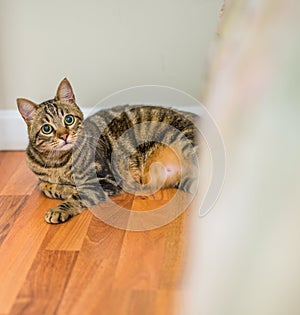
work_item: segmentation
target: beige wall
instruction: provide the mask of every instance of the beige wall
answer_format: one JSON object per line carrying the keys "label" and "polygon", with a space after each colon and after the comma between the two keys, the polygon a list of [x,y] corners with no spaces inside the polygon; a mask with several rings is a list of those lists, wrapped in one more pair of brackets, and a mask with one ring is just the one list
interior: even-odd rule
{"label": "beige wall", "polygon": [[215,32],[221,0],[189,0],[185,1],[163,0],[144,1],[138,0],[74,1],[0,0],[0,109],[14,109],[16,97],[27,97],[38,102],[53,97],[57,85],[62,78],[67,76],[73,84],[79,104],[83,106],[92,106],[99,100],[111,93],[130,86],[146,84],[160,84],[179,88],[197,98],[200,98],[200,88],[204,75],[210,44]]}

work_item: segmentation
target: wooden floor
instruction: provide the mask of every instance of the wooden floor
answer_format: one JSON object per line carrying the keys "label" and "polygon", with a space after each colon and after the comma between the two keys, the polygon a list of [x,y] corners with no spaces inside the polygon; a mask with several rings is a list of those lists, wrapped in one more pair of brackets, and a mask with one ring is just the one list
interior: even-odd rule
{"label": "wooden floor", "polygon": [[[151,231],[134,232],[118,229],[105,224],[88,211],[61,225],[49,225],[44,220],[44,213],[47,209],[55,206],[59,202],[45,198],[36,188],[37,179],[26,167],[24,152],[0,152],[0,301],[0,315],[9,314],[13,315],[20,314],[38,315],[47,314],[109,315],[162,314],[167,315],[175,313],[180,289],[180,280],[184,271],[186,242],[185,231],[187,217],[186,212],[168,225]],[[150,206],[146,199],[132,199],[128,201],[130,209],[137,209]],[[161,203],[166,203],[174,192],[167,190],[156,198],[161,199]]]}

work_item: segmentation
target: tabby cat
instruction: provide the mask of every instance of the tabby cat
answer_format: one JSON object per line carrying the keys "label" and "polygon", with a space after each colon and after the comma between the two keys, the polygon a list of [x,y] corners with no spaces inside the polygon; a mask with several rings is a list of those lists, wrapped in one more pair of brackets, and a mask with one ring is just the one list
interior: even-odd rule
{"label": "tabby cat", "polygon": [[101,110],[85,120],[81,111],[75,102],[75,97],[71,86],[68,80],[64,78],[59,85],[55,98],[38,104],[23,98],[17,99],[18,108],[28,127],[29,144],[27,148],[27,161],[30,168],[39,178],[39,187],[46,197],[65,200],[59,205],[45,213],[45,220],[49,223],[61,223],[80,213],[86,208],[91,207],[111,197],[124,192],[137,193],[152,193],[156,190],[171,187],[175,187],[187,192],[195,193],[198,175],[197,166],[195,127],[193,123],[198,116],[193,114],[156,106],[122,106]]}

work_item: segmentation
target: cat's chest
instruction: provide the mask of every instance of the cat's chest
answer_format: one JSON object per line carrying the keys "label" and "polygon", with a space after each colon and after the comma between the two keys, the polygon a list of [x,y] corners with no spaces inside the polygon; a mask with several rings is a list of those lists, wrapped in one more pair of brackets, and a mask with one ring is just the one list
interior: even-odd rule
{"label": "cat's chest", "polygon": [[44,166],[41,165],[37,163],[35,163],[30,159],[28,159],[29,165],[29,166],[34,173],[38,176],[41,181],[58,184],[65,184],[72,185],[74,184],[72,168],[72,164],[71,161],[62,166],[54,166],[50,167],[46,165]]}
{"label": "cat's chest", "polygon": [[72,173],[72,169],[71,165],[66,165],[68,166],[58,168],[54,168],[48,169],[47,174],[44,180],[45,180],[52,183],[67,184],[73,184]]}

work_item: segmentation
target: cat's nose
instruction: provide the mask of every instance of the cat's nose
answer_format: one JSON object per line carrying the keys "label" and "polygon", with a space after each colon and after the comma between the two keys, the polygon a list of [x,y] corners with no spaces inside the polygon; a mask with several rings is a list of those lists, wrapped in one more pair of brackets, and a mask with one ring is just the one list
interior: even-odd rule
{"label": "cat's nose", "polygon": [[59,137],[65,141],[67,140],[68,136],[68,134],[63,134]]}

